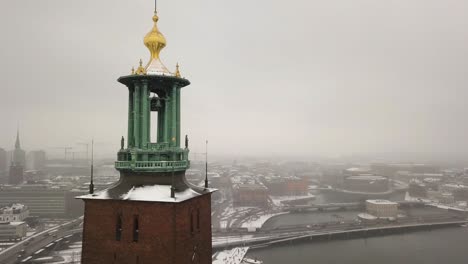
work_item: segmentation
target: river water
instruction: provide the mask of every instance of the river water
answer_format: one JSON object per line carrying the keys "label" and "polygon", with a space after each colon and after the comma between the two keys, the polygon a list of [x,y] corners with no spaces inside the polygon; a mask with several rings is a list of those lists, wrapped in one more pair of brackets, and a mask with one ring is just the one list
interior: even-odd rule
{"label": "river water", "polygon": [[[293,244],[250,250],[248,256],[254,258],[256,257],[263,260],[265,264],[306,264],[310,263],[319,264],[376,264],[468,264],[468,227],[446,228],[367,238],[359,238],[347,240],[337,240],[310,242],[302,242]],[[360,211],[332,211],[328,212],[313,212],[301,214],[290,214],[277,216],[270,219],[263,225],[263,229],[274,229],[281,226],[296,225],[304,225],[320,223],[347,221],[355,219]],[[316,203],[351,202],[358,200],[354,197],[348,197],[343,195],[329,194],[318,194]],[[404,213],[410,216],[419,216],[423,217],[447,213],[437,209],[436,208],[412,208]],[[397,201],[403,200],[404,194],[398,193],[390,195],[387,199]]]}
{"label": "river water", "polygon": [[337,240],[303,243],[250,250],[248,254],[249,257],[256,258],[263,260],[265,264],[306,264],[310,263],[319,264],[376,264],[464,264],[468,263],[468,228],[464,227],[455,227],[426,231],[422,231],[378,237],[343,240]]}

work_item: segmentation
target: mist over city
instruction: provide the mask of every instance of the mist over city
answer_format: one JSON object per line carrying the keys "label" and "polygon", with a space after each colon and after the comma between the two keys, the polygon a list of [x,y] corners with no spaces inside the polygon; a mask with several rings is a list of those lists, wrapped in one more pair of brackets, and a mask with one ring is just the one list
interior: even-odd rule
{"label": "mist over city", "polygon": [[1,55],[0,138],[0,263],[196,263],[209,264],[350,263],[467,263],[468,257],[463,246],[468,242],[468,127],[467,123],[468,71],[468,2],[427,0],[399,1],[368,0],[302,1],[184,1],[180,0],[94,1],[5,1],[0,5]]}

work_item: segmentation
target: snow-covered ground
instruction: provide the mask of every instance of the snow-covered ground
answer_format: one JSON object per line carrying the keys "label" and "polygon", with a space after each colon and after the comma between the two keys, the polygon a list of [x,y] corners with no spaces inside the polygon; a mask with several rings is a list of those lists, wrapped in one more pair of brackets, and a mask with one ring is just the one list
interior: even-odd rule
{"label": "snow-covered ground", "polygon": [[212,237],[212,245],[215,246],[223,244],[227,244],[236,242],[248,240],[254,237],[252,236],[254,235],[240,235],[238,236],[230,236],[216,237]]}
{"label": "snow-covered ground", "polygon": [[468,208],[455,205],[446,205],[438,203],[429,203],[428,205],[436,207],[440,209],[448,209],[463,212],[468,212]]}
{"label": "snow-covered ground", "polygon": [[457,203],[453,204],[445,204],[437,202],[437,201],[425,198],[419,198],[410,196],[408,192],[406,192],[405,197],[405,201],[419,202],[423,202],[427,204],[428,205],[436,207],[440,209],[449,209],[459,211],[468,212],[468,206],[466,202]]}
{"label": "snow-covered ground", "polygon": [[0,251],[1,251],[11,246],[17,242],[1,242],[0,245]]}
{"label": "snow-covered ground", "polygon": [[271,213],[260,215],[254,215],[244,220],[241,226],[243,228],[253,228],[258,229],[256,228],[261,228],[264,223],[269,219],[272,217],[279,215],[286,214],[288,214],[288,212],[282,212],[278,213]]}
{"label": "snow-covered ground", "polygon": [[[70,244],[67,249],[55,252],[54,256],[53,257],[50,262],[46,262],[46,263],[55,264],[72,264],[79,263],[79,262],[81,258],[81,254],[82,242],[77,242]],[[51,258],[49,257],[44,257],[47,258]]]}
{"label": "snow-covered ground", "polygon": [[290,196],[270,196],[271,199],[275,206],[284,206],[283,202],[288,202],[297,200],[308,199],[315,199],[315,195],[311,194],[306,194],[308,195]]}
{"label": "snow-covered ground", "polygon": [[246,217],[254,211],[258,209],[254,207],[233,207],[231,203],[229,206],[224,209],[219,220],[220,222],[220,228],[224,229],[232,227],[232,225],[234,222]]}
{"label": "snow-covered ground", "polygon": [[238,247],[231,250],[229,250],[221,251],[214,254],[213,257],[212,264],[241,264],[249,248],[247,247]]}
{"label": "snow-covered ground", "polygon": [[421,202],[428,203],[435,202],[429,199],[419,198],[410,196],[408,191],[407,193],[406,191],[405,197],[405,201],[414,202]]}

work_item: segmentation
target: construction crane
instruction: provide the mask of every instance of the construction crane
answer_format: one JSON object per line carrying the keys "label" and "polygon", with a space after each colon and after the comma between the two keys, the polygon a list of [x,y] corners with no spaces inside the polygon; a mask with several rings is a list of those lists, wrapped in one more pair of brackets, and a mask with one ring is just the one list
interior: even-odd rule
{"label": "construction crane", "polygon": [[53,149],[63,149],[64,151],[64,160],[67,160],[67,155],[69,151],[70,150],[74,148],[71,147],[56,147]]}
{"label": "construction crane", "polygon": [[198,156],[201,155],[202,157],[207,155],[205,154],[207,153],[192,152],[189,153],[191,154],[195,157],[194,158],[193,157],[194,161],[198,161]]}
{"label": "construction crane", "polygon": [[89,162],[88,155],[89,151],[89,147],[90,143],[79,142],[78,144],[77,142],[77,145],[81,145],[86,147],[86,161],[88,165]]}

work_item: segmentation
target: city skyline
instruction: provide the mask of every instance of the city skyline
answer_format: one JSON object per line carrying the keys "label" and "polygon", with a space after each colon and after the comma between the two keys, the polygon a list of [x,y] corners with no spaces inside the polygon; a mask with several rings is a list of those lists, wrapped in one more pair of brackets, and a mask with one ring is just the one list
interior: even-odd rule
{"label": "city skyline", "polygon": [[[263,1],[249,4],[240,2],[220,3],[213,1],[192,2],[182,1],[160,1],[161,29],[166,35],[168,46],[161,56],[169,68],[174,71],[177,61],[181,66],[181,74],[192,81],[192,86],[184,92],[182,113],[182,134],[188,134],[193,149],[203,150],[205,139],[210,140],[210,149],[214,154],[255,155],[343,155],[355,153],[438,153],[463,157],[467,150],[464,99],[467,95],[465,75],[467,56],[465,27],[468,21],[464,14],[468,4],[455,1],[423,1],[386,3],[360,0],[356,2],[299,1],[293,5],[278,1]],[[6,32],[0,67],[5,79],[0,111],[3,124],[0,134],[0,148],[12,149],[18,122],[22,133],[23,146],[26,150],[54,148],[94,139],[108,145],[106,153],[112,154],[118,149],[120,136],[125,135],[125,92],[115,81],[119,75],[128,74],[132,66],[137,66],[140,56],[146,64],[149,55],[142,45],[142,35],[147,29],[148,18],[137,10],[151,10],[152,1],[138,1],[131,4],[122,1],[82,2],[72,4],[50,1],[29,4],[8,2],[3,9],[1,27],[15,28]]]}

